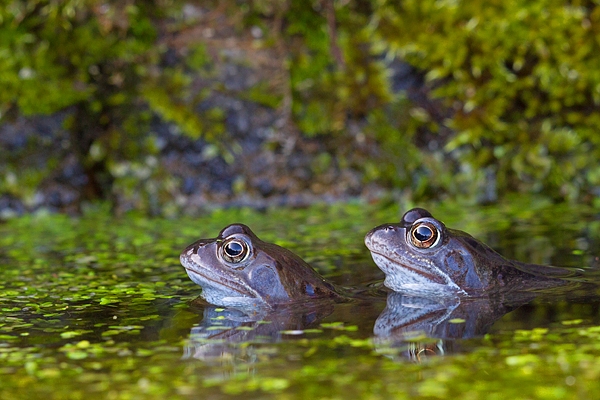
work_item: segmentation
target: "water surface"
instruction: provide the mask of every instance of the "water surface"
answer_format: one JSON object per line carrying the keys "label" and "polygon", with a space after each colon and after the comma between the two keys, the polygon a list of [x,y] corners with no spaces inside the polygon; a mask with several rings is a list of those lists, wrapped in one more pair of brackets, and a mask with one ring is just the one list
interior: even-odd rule
{"label": "water surface", "polygon": [[[24,217],[0,225],[0,398],[98,398],[121,399],[150,398],[222,398],[237,396],[305,398],[310,397],[345,398],[590,398],[600,391],[600,303],[595,295],[568,301],[547,296],[511,310],[499,310],[496,304],[438,304],[419,299],[382,297],[279,314],[247,316],[194,301],[201,290],[188,279],[177,258],[182,248],[200,237],[215,237],[224,225],[235,222],[247,223],[262,239],[290,248],[338,285],[355,286],[383,279],[363,244],[363,235],[375,225],[399,220],[403,209],[351,204],[313,207],[299,210],[273,210],[263,213],[246,210],[219,210],[201,217],[174,219],[146,219],[134,214],[116,218],[97,210],[75,220],[61,215]],[[499,206],[476,209],[448,205],[431,207],[433,214],[451,227],[465,230],[507,256],[528,262],[593,269],[600,254],[600,221],[594,211],[583,207],[556,206],[523,199]],[[486,318],[469,319],[473,308]]]}

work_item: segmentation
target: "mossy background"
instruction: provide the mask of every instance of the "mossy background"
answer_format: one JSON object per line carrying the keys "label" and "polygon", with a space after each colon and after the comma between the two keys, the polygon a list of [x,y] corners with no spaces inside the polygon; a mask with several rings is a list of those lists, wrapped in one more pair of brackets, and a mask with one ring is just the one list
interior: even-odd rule
{"label": "mossy background", "polygon": [[[600,6],[594,1],[535,0],[530,2],[349,0],[345,1],[197,1],[165,0],[145,3],[91,0],[4,2],[0,8],[0,117],[3,124],[0,134],[0,193],[7,202],[20,202],[27,211],[41,207],[76,208],[84,200],[107,199],[119,208],[171,214],[233,199],[259,199],[310,194],[318,197],[379,196],[388,192],[408,200],[457,199],[472,202],[495,202],[511,193],[534,193],[555,201],[594,202],[600,188],[600,112]],[[170,148],[192,148],[203,161],[190,168],[176,164],[168,154]],[[243,127],[250,121],[239,112],[260,118],[259,126]],[[171,133],[167,143],[160,127],[167,125]]]}

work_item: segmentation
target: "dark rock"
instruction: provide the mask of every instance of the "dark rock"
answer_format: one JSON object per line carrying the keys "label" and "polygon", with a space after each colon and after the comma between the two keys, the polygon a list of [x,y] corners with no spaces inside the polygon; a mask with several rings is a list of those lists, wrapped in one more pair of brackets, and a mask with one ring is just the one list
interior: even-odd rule
{"label": "dark rock", "polygon": [[26,211],[22,201],[10,195],[0,195],[0,218],[10,216],[16,216],[23,215]]}
{"label": "dark rock", "polygon": [[393,92],[406,91],[412,89],[419,88],[424,85],[424,73],[419,71],[414,67],[403,61],[398,59],[394,59],[389,66],[391,74],[390,80]]}
{"label": "dark rock", "polygon": [[272,194],[273,194],[274,190],[274,188],[273,184],[269,180],[265,178],[261,178],[255,183],[255,187],[258,191],[263,197],[267,197]]}

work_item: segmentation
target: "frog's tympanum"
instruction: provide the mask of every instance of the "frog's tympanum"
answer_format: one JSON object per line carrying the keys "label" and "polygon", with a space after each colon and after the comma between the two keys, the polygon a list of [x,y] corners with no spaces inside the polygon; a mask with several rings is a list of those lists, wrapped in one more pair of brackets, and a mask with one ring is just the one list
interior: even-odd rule
{"label": "frog's tympanum", "polygon": [[262,241],[246,226],[241,224],[232,224],[223,229],[217,238],[200,240],[187,247],[180,255],[180,260],[191,280],[202,287],[202,297],[213,305],[247,308],[257,308],[262,307],[273,308],[277,305],[310,301],[320,298],[334,298],[338,296],[333,285],[327,282],[302,259],[290,251],[276,245]]}
{"label": "frog's tympanum", "polygon": [[555,267],[523,263],[505,258],[465,232],[448,228],[424,209],[416,208],[405,213],[400,223],[382,225],[371,230],[365,237],[365,243],[370,251],[375,262],[386,275],[384,284],[394,291],[419,295],[438,295],[442,296],[465,295],[480,295],[503,291],[539,289],[565,284],[561,279],[572,277],[573,271]]}

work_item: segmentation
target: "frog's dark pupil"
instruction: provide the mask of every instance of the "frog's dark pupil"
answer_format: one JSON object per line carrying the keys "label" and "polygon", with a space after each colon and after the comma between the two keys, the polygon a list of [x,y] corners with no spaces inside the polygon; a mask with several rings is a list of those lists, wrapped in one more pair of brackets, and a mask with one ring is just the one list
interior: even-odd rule
{"label": "frog's dark pupil", "polygon": [[415,229],[414,233],[414,237],[418,240],[422,242],[424,242],[430,239],[433,235],[432,229],[426,226],[420,226]]}
{"label": "frog's dark pupil", "polygon": [[225,250],[227,254],[231,257],[235,257],[240,255],[243,251],[243,247],[240,243],[236,242],[231,242],[226,245]]}

